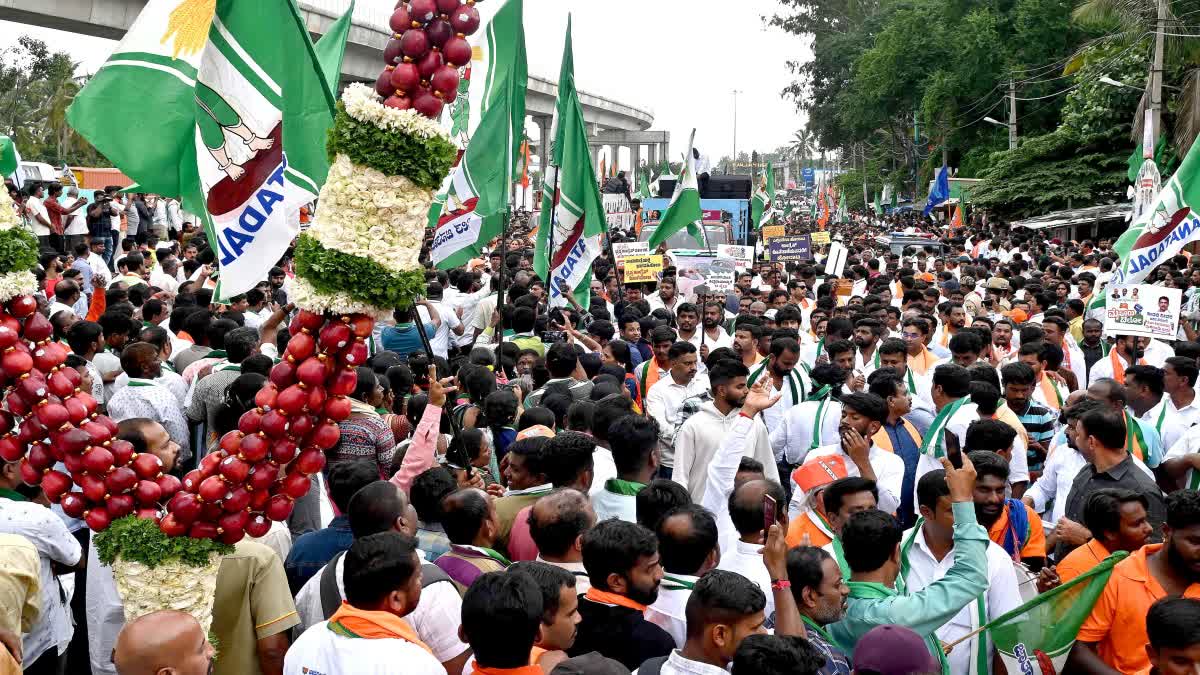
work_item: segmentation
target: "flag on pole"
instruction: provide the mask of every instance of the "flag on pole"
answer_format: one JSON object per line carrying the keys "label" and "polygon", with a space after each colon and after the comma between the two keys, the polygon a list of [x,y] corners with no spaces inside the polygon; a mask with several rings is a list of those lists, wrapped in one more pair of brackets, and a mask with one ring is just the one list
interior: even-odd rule
{"label": "flag on pole", "polygon": [[695,159],[692,152],[695,130],[693,129],[689,138],[689,145],[683,161],[683,168],[668,208],[649,241],[649,249],[654,250],[677,232],[686,228],[702,247],[707,245],[699,224],[703,217],[695,168]]}
{"label": "flag on pole", "polygon": [[963,212],[963,206],[960,202],[956,207],[950,226],[951,229],[960,229],[964,227]]}
{"label": "flag on pole", "polygon": [[845,193],[841,193],[837,208],[837,218],[839,223],[846,223],[849,221],[849,217],[846,200]]}
{"label": "flag on pole", "polygon": [[943,203],[950,197],[948,167],[943,164],[938,173],[936,179],[928,197],[928,200],[923,212],[924,216],[928,216],[934,208]]}
{"label": "flag on pole", "polygon": [[592,164],[582,107],[574,80],[572,22],[569,15],[551,136],[553,144],[546,173],[534,261],[534,268],[539,277],[548,280],[549,303],[552,308],[568,305],[566,294],[571,294],[584,309],[589,306],[592,261],[601,254],[601,236],[606,232],[606,219]]}
{"label": "flag on pole", "polygon": [[1009,673],[1061,673],[1080,628],[1089,615],[1104,589],[1115,565],[1129,555],[1123,551],[1111,555],[1095,567],[1073,580],[1043,594],[988,623],[986,628]]}
{"label": "flag on pole", "polygon": [[643,201],[653,197],[650,186],[651,180],[650,169],[647,167],[638,172],[639,189],[634,197]]}
{"label": "flag on pole", "polygon": [[880,194],[876,192],[873,200],[871,205],[874,212],[877,216],[882,214],[882,210]]}
{"label": "flag on pole", "polygon": [[774,175],[773,168],[768,164],[767,169],[760,178],[760,184],[752,199],[751,208],[752,212],[751,221],[755,228],[759,229],[773,220],[774,216]]}
{"label": "flag on pole", "polygon": [[324,141],[334,118],[334,98],[294,0],[149,0],[113,54],[78,95],[66,113],[69,124],[146,192],[182,197],[184,209],[200,219],[220,267],[215,299],[223,300],[252,288],[282,254],[299,231],[299,208],[316,199],[330,169]]}
{"label": "flag on pole", "polygon": [[523,188],[528,188],[530,183],[529,171],[530,153],[528,139],[522,141],[520,151],[518,157],[518,167],[516,173],[520,175],[519,185]]}
{"label": "flag on pole", "polygon": [[894,208],[895,205],[894,200],[893,186],[890,184],[885,184],[883,188],[882,196],[880,199],[880,206],[890,206]]}
{"label": "flag on pole", "polygon": [[21,157],[14,141],[9,136],[0,136],[0,176],[11,178],[18,189],[23,188],[24,178],[23,172],[21,169]]}
{"label": "flag on pole", "polygon": [[352,17],[355,7],[355,1],[351,0],[349,7],[346,11],[314,45],[314,51],[330,92],[336,95],[340,87],[341,74],[345,51],[352,23]]}
{"label": "flag on pole", "polygon": [[[436,229],[432,244],[431,259],[440,270],[454,268],[481,254],[490,241],[500,235],[507,223],[512,186],[519,178],[516,173],[517,157],[524,132],[525,102],[528,75],[523,23],[523,0],[508,0],[497,12],[484,32],[482,51],[488,69],[479,73],[484,76],[470,88],[468,96],[473,103],[478,92],[479,125],[471,132],[466,149],[450,172],[430,209],[429,224]],[[461,119],[457,124],[469,124]]]}

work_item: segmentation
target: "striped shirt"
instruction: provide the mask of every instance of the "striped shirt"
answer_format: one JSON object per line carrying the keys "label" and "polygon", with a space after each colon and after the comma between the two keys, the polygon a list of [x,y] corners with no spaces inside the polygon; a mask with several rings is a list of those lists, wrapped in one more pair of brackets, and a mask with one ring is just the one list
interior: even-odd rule
{"label": "striped shirt", "polygon": [[[1018,419],[1024,427],[1029,437],[1030,443],[1038,443],[1047,450],[1056,431],[1056,426],[1059,418],[1058,414],[1043,405],[1031,400],[1023,413],[1016,411]],[[1028,467],[1030,471],[1041,471],[1045,458],[1044,452],[1039,452],[1032,449],[1027,449]]]}

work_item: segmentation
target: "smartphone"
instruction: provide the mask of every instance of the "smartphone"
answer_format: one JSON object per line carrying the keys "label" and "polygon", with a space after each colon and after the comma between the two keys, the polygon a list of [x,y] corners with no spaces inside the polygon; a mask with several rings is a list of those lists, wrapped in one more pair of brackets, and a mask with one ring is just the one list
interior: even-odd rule
{"label": "smartphone", "polygon": [[764,527],[763,529],[765,539],[770,527],[777,522],[777,502],[771,495],[764,495],[763,500]]}
{"label": "smartphone", "polygon": [[553,344],[559,342],[564,342],[566,339],[566,331],[547,331],[543,333],[542,342],[545,344]]}

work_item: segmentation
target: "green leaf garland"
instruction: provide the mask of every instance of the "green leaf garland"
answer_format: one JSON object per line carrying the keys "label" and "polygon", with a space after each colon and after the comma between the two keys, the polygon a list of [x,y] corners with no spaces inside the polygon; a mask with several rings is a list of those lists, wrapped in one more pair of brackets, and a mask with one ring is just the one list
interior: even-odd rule
{"label": "green leaf garland", "polygon": [[135,516],[127,516],[114,521],[107,529],[95,535],[95,542],[99,559],[109,566],[119,557],[124,560],[138,562],[152,569],[170,560],[179,560],[192,567],[204,567],[210,563],[212,554],[227,555],[234,552],[234,547],[214,540],[185,537],[168,537],[153,521]]}
{"label": "green leaf garland", "polygon": [[356,299],[382,309],[410,306],[415,299],[427,293],[424,271],[419,269],[399,273],[389,270],[373,260],[326,248],[313,238],[303,234],[299,238],[295,252],[296,273],[310,283],[317,291],[325,293],[344,293]]}
{"label": "green leaf garland", "polygon": [[13,228],[6,230],[0,230],[0,274],[23,271],[36,267],[39,262],[38,256],[39,246],[37,238],[27,230],[20,228]]}
{"label": "green leaf garland", "polygon": [[339,102],[334,125],[329,131],[327,150],[331,163],[339,153],[347,155],[354,164],[369,167],[388,175],[406,177],[418,186],[429,189],[438,189],[457,157],[457,148],[445,138],[435,137],[425,139],[393,130],[382,129],[372,124],[358,121],[347,113],[343,104]]}

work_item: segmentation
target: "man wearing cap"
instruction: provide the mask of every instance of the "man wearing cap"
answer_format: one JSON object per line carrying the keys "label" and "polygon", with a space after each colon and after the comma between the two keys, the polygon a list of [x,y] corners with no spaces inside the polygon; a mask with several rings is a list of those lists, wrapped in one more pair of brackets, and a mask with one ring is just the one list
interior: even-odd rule
{"label": "man wearing cap", "polygon": [[1011,311],[1011,306],[1008,300],[1008,296],[1011,290],[1008,280],[1000,277],[993,277],[988,280],[985,292],[987,297],[992,298],[997,306],[1004,311]]}
{"label": "man wearing cap", "polygon": [[983,299],[976,289],[976,280],[970,276],[965,275],[960,278],[960,288],[964,294],[963,303],[969,317],[974,318],[982,315],[986,315],[983,305]]}
{"label": "man wearing cap", "polygon": [[[863,657],[870,662],[878,653],[872,649],[873,639],[860,643],[875,627],[903,623],[922,637],[929,654],[937,658],[941,668],[930,670],[926,662],[918,672],[949,671],[941,645],[935,632],[988,589],[988,569],[986,552],[989,540],[986,530],[977,523],[973,498],[975,470],[968,456],[963,452],[961,468],[955,469],[947,458],[941,458],[952,505],[954,562],[945,575],[920,591],[904,594],[897,592],[897,579],[901,573],[901,548],[903,534],[897,521],[889,514],[879,511],[864,511],[851,516],[842,533],[843,552],[851,571],[849,599],[844,619],[828,626],[828,633],[856,664],[856,668],[865,669],[866,665],[857,658],[857,648],[864,647]],[[898,650],[892,661],[906,654]],[[884,667],[884,672],[899,672],[890,667]]]}

